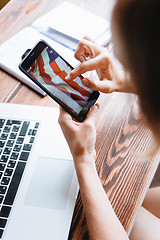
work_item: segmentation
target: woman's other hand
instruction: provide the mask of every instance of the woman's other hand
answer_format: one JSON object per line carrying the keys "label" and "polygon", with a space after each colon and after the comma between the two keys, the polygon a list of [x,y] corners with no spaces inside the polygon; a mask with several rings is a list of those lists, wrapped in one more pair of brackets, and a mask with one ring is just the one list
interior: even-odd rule
{"label": "woman's other hand", "polygon": [[96,135],[95,120],[97,112],[99,108],[99,104],[95,104],[95,105],[91,107],[89,111],[85,120],[81,123],[80,123],[73,119],[72,118],[68,113],[64,111],[62,107],[60,107],[59,123],[66,139],[73,157],[76,169],[79,164],[83,163],[96,166],[95,165],[95,155],[96,157],[95,149]]}
{"label": "woman's other hand", "polygon": [[118,92],[123,92],[134,93],[134,89],[130,86],[128,78],[126,79],[124,78],[128,75],[121,74],[112,66],[114,65],[112,61],[109,53],[107,49],[98,45],[91,40],[87,37],[84,37],[79,43],[77,48],[75,52],[75,58],[81,62],[79,66],[72,70],[70,74],[65,78],[68,80],[72,80],[76,78],[78,76],[82,74],[92,70],[96,70],[98,77],[99,78],[83,78],[82,81],[83,85],[93,90],[98,91],[105,93],[111,93],[115,91]]}

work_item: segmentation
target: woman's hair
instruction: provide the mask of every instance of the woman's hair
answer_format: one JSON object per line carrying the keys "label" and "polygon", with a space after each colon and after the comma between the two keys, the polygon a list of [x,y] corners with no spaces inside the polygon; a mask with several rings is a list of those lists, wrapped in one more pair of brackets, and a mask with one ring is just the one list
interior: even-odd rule
{"label": "woman's hair", "polygon": [[127,63],[127,67],[129,71],[137,93],[139,97],[140,105],[149,126],[160,143],[160,0],[118,0],[115,6],[113,14],[115,22],[120,34],[120,39],[122,39],[124,46],[125,55]]}

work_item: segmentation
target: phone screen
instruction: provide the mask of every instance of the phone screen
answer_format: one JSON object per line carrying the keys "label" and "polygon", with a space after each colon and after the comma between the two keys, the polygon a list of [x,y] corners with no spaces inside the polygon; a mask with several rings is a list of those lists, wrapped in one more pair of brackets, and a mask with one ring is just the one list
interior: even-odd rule
{"label": "phone screen", "polygon": [[73,112],[78,115],[86,103],[90,96],[93,91],[93,90],[90,89],[84,86],[81,81],[82,77],[78,77],[73,80],[69,81],[64,78],[71,72],[72,68],[69,64],[65,61],[52,49],[48,46],[46,46],[40,54],[35,60],[27,71],[31,76],[48,90],[55,97],[65,105]]}

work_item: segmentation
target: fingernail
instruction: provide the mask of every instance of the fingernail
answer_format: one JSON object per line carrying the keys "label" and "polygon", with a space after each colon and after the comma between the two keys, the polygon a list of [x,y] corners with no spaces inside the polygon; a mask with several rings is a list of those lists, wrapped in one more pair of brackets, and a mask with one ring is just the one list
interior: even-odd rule
{"label": "fingernail", "polygon": [[99,110],[99,104],[96,104],[92,106],[92,110],[95,111]]}
{"label": "fingernail", "polygon": [[88,87],[89,85],[89,81],[88,80],[84,78],[82,82],[84,86]]}
{"label": "fingernail", "polygon": [[67,80],[70,80],[70,75],[68,75],[64,78]]}

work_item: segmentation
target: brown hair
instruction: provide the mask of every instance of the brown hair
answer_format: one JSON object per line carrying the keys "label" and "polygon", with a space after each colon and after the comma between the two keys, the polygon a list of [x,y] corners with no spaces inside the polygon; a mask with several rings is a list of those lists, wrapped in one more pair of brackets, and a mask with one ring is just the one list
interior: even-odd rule
{"label": "brown hair", "polygon": [[160,142],[160,0],[118,0],[115,6],[114,10],[113,15],[119,30],[124,46],[128,69],[131,74],[131,77],[136,89],[137,95],[138,93],[141,108],[146,118],[148,124],[151,129],[156,137]]}

